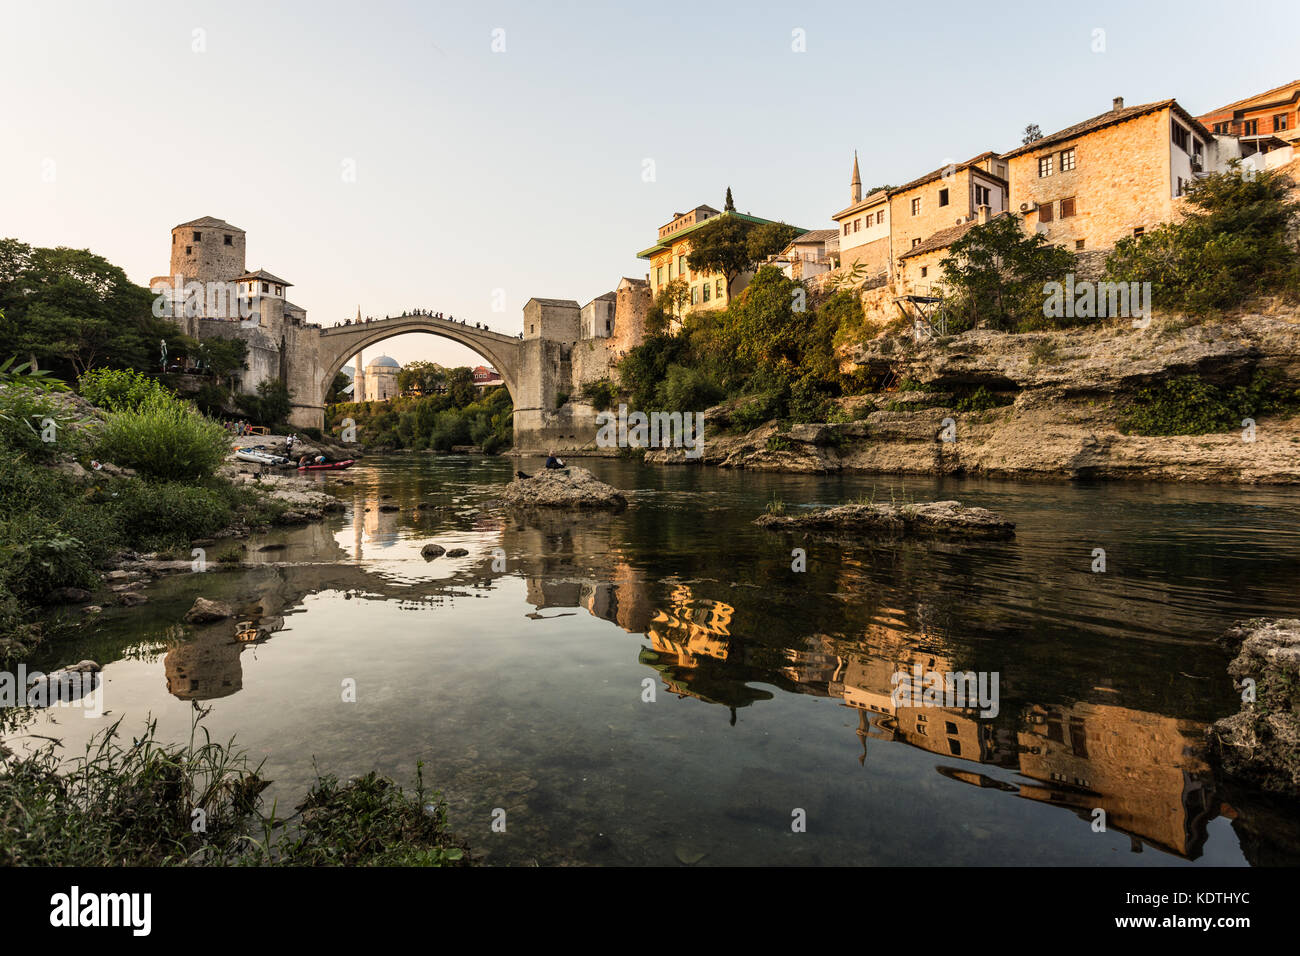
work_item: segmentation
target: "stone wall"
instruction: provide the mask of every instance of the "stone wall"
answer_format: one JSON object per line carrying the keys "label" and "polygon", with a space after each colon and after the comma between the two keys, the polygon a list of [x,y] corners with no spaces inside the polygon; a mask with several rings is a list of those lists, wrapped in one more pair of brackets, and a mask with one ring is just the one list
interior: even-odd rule
{"label": "stone wall", "polygon": [[[182,274],[187,281],[210,282],[232,282],[245,271],[245,233],[240,230],[223,230],[205,226],[187,226],[173,228],[170,262],[171,276]],[[225,236],[231,236],[231,245],[227,246],[224,241]],[[201,233],[201,239],[196,241],[193,237],[195,232]]]}

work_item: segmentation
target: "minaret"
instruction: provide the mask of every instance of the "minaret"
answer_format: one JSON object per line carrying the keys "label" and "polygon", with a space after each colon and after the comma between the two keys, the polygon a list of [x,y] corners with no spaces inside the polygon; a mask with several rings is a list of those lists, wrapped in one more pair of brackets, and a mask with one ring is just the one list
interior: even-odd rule
{"label": "minaret", "polygon": [[857,154],[855,149],[851,187],[851,205],[860,202],[862,198],[862,185],[859,171]]}
{"label": "minaret", "polygon": [[[353,402],[360,402],[365,400],[365,376],[362,352],[359,350],[354,359],[353,396]],[[357,323],[361,324],[361,313],[358,305],[357,316]]]}

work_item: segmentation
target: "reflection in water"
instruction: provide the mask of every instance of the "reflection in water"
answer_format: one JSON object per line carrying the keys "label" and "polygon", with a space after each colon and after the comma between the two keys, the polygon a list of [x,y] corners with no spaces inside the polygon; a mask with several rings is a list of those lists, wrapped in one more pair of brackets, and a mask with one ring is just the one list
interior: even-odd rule
{"label": "reflection in water", "polygon": [[[490,505],[492,482],[505,481],[513,463],[421,458],[366,463],[342,494],[351,507],[336,522],[282,533],[281,549],[251,553],[260,566],[195,582],[171,581],[178,607],[198,592],[232,602],[235,618],[192,630],[168,625],[142,636],[139,616],[119,622],[110,658],[143,657],[138,648],[166,646],[161,669],[168,695],[181,701],[237,699],[261,678],[244,656],[294,643],[315,614],[343,614],[343,601],[412,612],[411,623],[353,627],[354,651],[321,648],[379,667],[409,641],[422,648],[466,601],[517,621],[519,656],[530,624],[559,629],[554,655],[594,661],[585,689],[619,680],[619,666],[597,657],[582,620],[608,622],[637,639],[614,649],[673,698],[726,709],[730,736],[710,736],[700,769],[690,764],[678,723],[659,726],[654,758],[697,789],[715,787],[732,760],[740,791],[805,786],[829,768],[808,755],[858,765],[866,780],[827,782],[827,805],[865,800],[898,818],[882,828],[837,818],[838,851],[862,861],[946,862],[956,853],[951,835],[931,850],[891,845],[890,826],[926,829],[913,807],[925,807],[935,831],[981,833],[1008,832],[1002,859],[1070,862],[1084,839],[1014,807],[1054,806],[1078,818],[1070,832],[1089,835],[1100,810],[1107,828],[1170,859],[1201,859],[1215,819],[1230,820],[1249,862],[1296,861],[1300,839],[1284,808],[1216,783],[1201,751],[1207,722],[1234,708],[1222,658],[1209,641],[1222,622],[1244,613],[1230,585],[1249,580],[1251,614],[1290,609],[1291,596],[1260,583],[1294,567],[1287,514],[1296,499],[1276,492],[1255,496],[1248,522],[1223,510],[1245,494],[1235,489],[1195,502],[1160,489],[1164,514],[1145,489],[1109,490],[1100,503],[1084,489],[971,483],[959,496],[1012,513],[1023,533],[1013,544],[896,543],[860,548],[769,534],[748,524],[778,484],[786,500],[835,501],[854,496],[843,480],[655,471],[620,462],[597,463],[617,485],[637,488],[632,508],[620,515],[502,514]],[[524,765],[489,773],[466,718],[444,709],[438,736],[462,734],[456,780],[485,800],[509,778],[520,811],[547,818],[566,810],[557,779],[612,758],[533,749],[515,716],[515,699],[546,674],[504,674],[514,692],[499,701],[471,670],[495,667],[497,645],[483,645],[430,672],[431,694],[449,694],[461,683],[476,696],[466,715],[508,708],[500,731]],[[978,707],[895,706],[896,674],[925,670],[998,672],[1002,698],[997,716],[983,717]],[[737,734],[738,713],[747,708],[793,724],[799,743],[782,751],[789,769]],[[752,806],[742,794],[710,826],[741,843],[737,820],[752,830]],[[1095,540],[1130,571],[1101,578],[1067,550],[1087,556]],[[469,549],[466,558],[423,560],[419,548],[429,540]],[[617,732],[618,706],[592,703],[588,718]],[[597,817],[638,797],[611,791],[587,811]],[[564,713],[565,701],[545,697],[549,710],[532,717],[542,727]],[[392,740],[399,758],[413,752],[419,730]],[[602,861],[600,841],[572,849],[576,859]],[[807,572],[790,570],[792,546],[808,548]],[[303,673],[337,679],[307,654]],[[802,699],[832,705],[806,714],[788,707]],[[332,716],[316,735],[347,734]],[[695,711],[673,710],[672,720],[699,723]],[[634,737],[621,748],[645,758]],[[565,609],[587,612],[558,622]]]}

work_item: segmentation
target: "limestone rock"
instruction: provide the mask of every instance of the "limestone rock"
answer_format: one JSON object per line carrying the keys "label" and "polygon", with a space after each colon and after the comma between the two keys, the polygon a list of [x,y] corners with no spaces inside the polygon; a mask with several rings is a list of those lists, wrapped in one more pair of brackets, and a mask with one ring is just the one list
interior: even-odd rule
{"label": "limestone rock", "polygon": [[1239,651],[1227,670],[1240,687],[1247,679],[1254,682],[1255,701],[1243,701],[1239,713],[1217,721],[1209,731],[1211,751],[1225,774],[1259,789],[1300,798],[1300,619],[1251,620],[1228,629],[1221,641]]}
{"label": "limestone rock", "polygon": [[445,548],[435,543],[430,543],[423,546],[421,550],[421,554],[427,560],[439,557],[447,553]]}
{"label": "limestone rock", "polygon": [[594,508],[623,509],[626,505],[626,498],[620,491],[602,482],[589,470],[574,465],[565,468],[540,470],[527,479],[516,478],[502,491],[502,501],[509,506],[583,509]]}
{"label": "limestone rock", "polygon": [[204,624],[226,619],[233,615],[233,609],[227,604],[198,597],[184,618],[187,623],[194,624]]}
{"label": "limestone rock", "polygon": [[954,500],[912,504],[851,504],[823,509],[815,509],[792,515],[762,515],[753,523],[769,529],[859,534],[875,537],[931,536],[998,538],[1014,537],[1014,523],[991,511],[982,508],[965,506]]}

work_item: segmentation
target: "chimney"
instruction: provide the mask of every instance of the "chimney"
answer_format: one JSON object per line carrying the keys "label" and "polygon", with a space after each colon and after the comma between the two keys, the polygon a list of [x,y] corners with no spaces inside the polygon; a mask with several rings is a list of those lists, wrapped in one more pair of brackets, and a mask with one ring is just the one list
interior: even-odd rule
{"label": "chimney", "polygon": [[1124,107],[1124,101],[1123,97],[1115,97],[1113,100],[1113,111],[1121,111]]}
{"label": "chimney", "polygon": [[989,221],[991,208],[988,204],[981,204],[978,208],[978,219],[980,224],[985,224]]}

